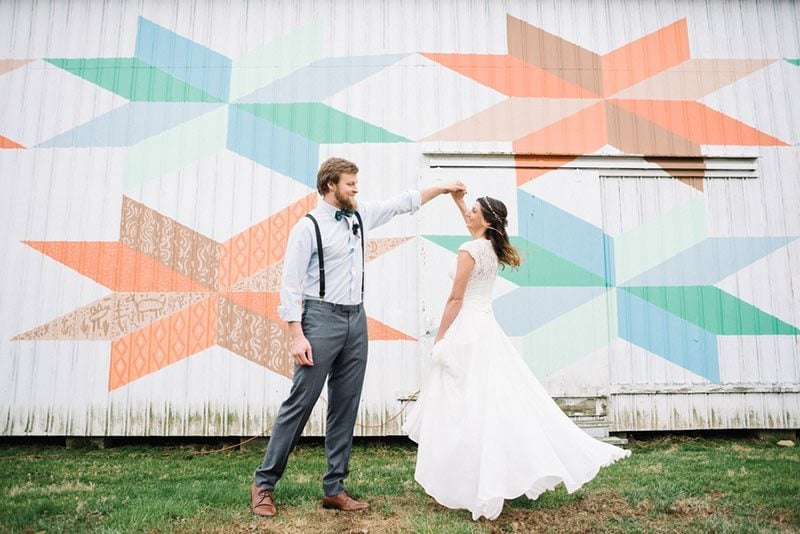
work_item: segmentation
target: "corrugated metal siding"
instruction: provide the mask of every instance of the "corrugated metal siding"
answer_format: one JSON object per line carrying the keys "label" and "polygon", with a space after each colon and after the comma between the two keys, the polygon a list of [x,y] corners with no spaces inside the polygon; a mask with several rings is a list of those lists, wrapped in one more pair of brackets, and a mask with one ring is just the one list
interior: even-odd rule
{"label": "corrugated metal siding", "polygon": [[[498,195],[512,211],[511,233],[534,243],[538,254],[526,280],[507,278],[499,281],[494,310],[529,364],[553,395],[571,398],[607,397],[610,430],[713,428],[797,428],[800,415],[800,342],[791,329],[800,326],[800,111],[796,95],[800,94],[800,8],[796,2],[550,1],[194,2],[10,2],[0,3],[0,247],[0,432],[4,435],[253,435],[269,429],[290,382],[278,324],[267,322],[281,252],[259,250],[260,243],[277,244],[291,216],[276,217],[291,205],[301,213],[318,163],[335,154],[359,163],[362,199],[377,199],[452,176],[465,177],[472,193]],[[451,238],[464,233],[444,198],[412,217],[402,217],[373,232],[374,259],[368,264],[367,312],[382,326],[374,333],[357,435],[400,435],[404,408],[426,372],[425,356],[446,295]],[[641,167],[661,171],[655,158],[756,157],[757,179],[617,177],[573,158],[583,154],[618,155],[651,156]],[[653,287],[676,287],[675,283],[624,285],[661,265],[688,268],[676,259],[692,247],[712,265],[695,265],[685,286],[696,286],[701,302],[660,313]],[[431,169],[431,154],[478,154],[555,155],[550,170],[508,166],[490,171],[473,162],[451,170]],[[576,231],[576,242],[615,244],[606,271],[587,274],[596,264],[545,235],[525,234],[540,221]],[[724,313],[716,334],[702,308],[715,302],[764,318],[757,328],[729,328]],[[305,432],[323,434],[325,403],[320,401]],[[638,338],[635,310],[655,314]],[[234,291],[253,293],[257,303],[231,300]],[[688,350],[702,342],[713,343],[716,353]],[[231,321],[213,322],[223,308]],[[699,314],[705,330],[687,319]]]}
{"label": "corrugated metal siding", "polygon": [[798,391],[796,387],[776,393],[742,393],[728,392],[708,394],[702,393],[665,394],[657,393],[618,394],[613,396],[614,408],[611,413],[614,423],[614,430],[632,430],[657,431],[712,429],[794,429],[798,427],[797,410]]}
{"label": "corrugated metal siding", "polygon": [[[721,428],[793,428],[797,427],[798,369],[800,347],[797,336],[761,336],[753,331],[741,335],[719,336],[714,341],[719,363],[718,378],[709,385],[707,378],[667,360],[650,358],[646,349],[631,343],[617,343],[611,353],[611,430],[655,430]],[[639,227],[644,219],[657,219],[656,214],[668,211],[665,207],[680,205],[693,197],[705,224],[691,225],[692,214],[688,211],[682,215],[687,224],[673,227],[678,234],[661,236],[666,241],[700,242],[708,236],[742,238],[741,247],[756,246],[745,237],[761,238],[765,235],[797,235],[796,211],[781,213],[782,207],[776,207],[771,215],[776,215],[773,229],[766,214],[770,204],[767,198],[786,199],[774,190],[784,179],[762,167],[757,180],[727,179],[706,180],[704,195],[678,188],[676,181],[655,187],[651,179],[610,178],[604,180],[604,208],[608,216],[607,224],[616,232]],[[780,248],[745,269],[729,269],[730,273],[713,285],[791,324],[797,324],[797,247],[792,244]],[[701,270],[725,272],[730,256],[718,255],[709,259],[714,263],[700,265]],[[644,242],[641,257],[664,249],[664,243]],[[704,306],[725,306],[719,300],[702,301]],[[701,349],[696,354],[707,354],[709,350]],[[708,340],[696,338],[698,345]],[[755,206],[750,203],[754,198],[759,200]],[[741,315],[733,320],[745,321]]]}

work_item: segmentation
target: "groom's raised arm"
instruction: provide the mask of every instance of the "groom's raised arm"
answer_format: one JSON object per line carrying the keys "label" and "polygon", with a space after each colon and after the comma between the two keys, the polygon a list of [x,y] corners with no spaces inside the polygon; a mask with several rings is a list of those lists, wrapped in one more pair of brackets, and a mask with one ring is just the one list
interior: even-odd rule
{"label": "groom's raised arm", "polygon": [[367,228],[374,228],[386,223],[397,215],[405,213],[414,213],[423,205],[437,196],[455,191],[460,191],[466,189],[461,182],[455,181],[443,185],[426,188],[419,190],[411,190],[381,202],[359,204],[358,210],[365,215]]}
{"label": "groom's raised arm", "polygon": [[459,181],[454,181],[438,186],[434,186],[420,190],[421,201],[421,205],[423,205],[433,198],[442,194],[451,193],[459,191],[465,191],[465,185]]}

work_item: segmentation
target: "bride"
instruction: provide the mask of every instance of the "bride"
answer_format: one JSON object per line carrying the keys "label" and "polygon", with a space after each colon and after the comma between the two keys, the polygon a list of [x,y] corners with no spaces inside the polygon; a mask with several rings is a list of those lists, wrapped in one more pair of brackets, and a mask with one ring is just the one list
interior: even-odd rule
{"label": "bride", "polygon": [[521,258],[510,242],[505,229],[507,209],[501,201],[488,197],[480,197],[469,210],[464,201],[464,192],[452,194],[473,239],[458,248],[453,283],[433,346],[431,370],[418,399],[403,428],[418,445],[415,478],[430,496],[446,507],[468,509],[475,521],[482,516],[494,520],[501,513],[505,499],[512,499],[524,494],[532,500],[563,482],[571,494],[597,475],[600,468],[629,455],[629,451],[596,440],[577,427],[559,408],[540,384],[495,320],[491,307],[492,288],[499,268],[520,266]]}

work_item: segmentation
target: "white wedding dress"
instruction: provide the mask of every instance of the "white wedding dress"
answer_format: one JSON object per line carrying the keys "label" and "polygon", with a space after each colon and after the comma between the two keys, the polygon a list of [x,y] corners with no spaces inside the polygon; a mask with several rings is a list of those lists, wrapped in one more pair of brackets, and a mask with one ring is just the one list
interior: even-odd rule
{"label": "white wedding dress", "polygon": [[563,482],[568,492],[573,492],[597,475],[600,468],[629,455],[629,451],[596,440],[575,425],[559,408],[537,380],[496,321],[491,308],[491,296],[498,269],[497,257],[489,240],[481,238],[463,244],[458,250],[465,250],[476,260],[466,288],[462,309],[443,338],[433,347],[431,368],[418,399],[406,419],[404,429],[418,445],[415,478],[430,496],[446,507],[468,509],[476,521],[481,515],[493,520],[501,513],[505,499],[512,499],[524,494],[533,499]]}

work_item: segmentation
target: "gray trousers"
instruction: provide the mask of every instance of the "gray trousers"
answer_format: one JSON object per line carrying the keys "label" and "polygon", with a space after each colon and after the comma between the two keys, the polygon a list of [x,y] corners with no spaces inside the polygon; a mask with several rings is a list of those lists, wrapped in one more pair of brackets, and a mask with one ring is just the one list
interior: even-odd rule
{"label": "gray trousers", "polygon": [[323,488],[325,496],[334,496],[344,490],[343,482],[349,471],[349,461],[357,412],[360,401],[367,361],[368,343],[366,315],[362,305],[346,306],[308,300],[304,304],[302,323],[303,331],[312,348],[313,366],[302,366],[295,364],[292,387],[289,396],[282,404],[273,427],[263,463],[255,472],[255,485],[272,490],[283,473],[290,453],[296,444],[327,379],[328,385],[325,449],[327,460],[327,470],[323,478]]}

